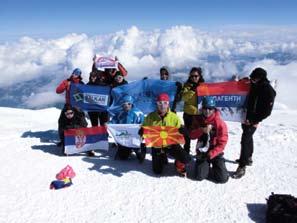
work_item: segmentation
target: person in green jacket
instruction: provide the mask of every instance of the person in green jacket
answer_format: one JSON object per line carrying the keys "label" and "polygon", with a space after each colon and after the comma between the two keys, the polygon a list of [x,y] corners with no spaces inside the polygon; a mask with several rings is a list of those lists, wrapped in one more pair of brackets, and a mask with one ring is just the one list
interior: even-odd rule
{"label": "person in green jacket", "polygon": [[187,133],[191,131],[191,127],[193,118],[196,115],[198,115],[198,98],[196,93],[196,89],[199,85],[199,84],[204,82],[204,79],[202,73],[202,69],[199,67],[193,67],[190,72],[189,75],[188,79],[185,83],[182,90],[182,99],[184,102],[184,112],[183,117],[185,128],[186,130],[184,135],[185,139],[185,141],[184,150],[188,153],[190,153],[190,145],[191,141],[189,136]]}
{"label": "person in green jacket", "polygon": [[[152,166],[153,172],[157,174],[161,174],[163,169],[163,165],[168,163],[167,154],[168,154],[175,158],[175,166],[177,171],[181,174],[185,175],[186,171],[186,165],[190,160],[190,156],[183,149],[179,144],[169,145],[170,146],[160,148],[152,147]],[[179,128],[179,131],[182,132],[184,128],[181,125],[181,121],[175,113],[170,111],[169,96],[165,93],[161,93],[157,98],[157,110],[148,114],[144,121],[142,126],[169,126]],[[141,127],[139,133],[142,137],[143,134],[143,129]]]}

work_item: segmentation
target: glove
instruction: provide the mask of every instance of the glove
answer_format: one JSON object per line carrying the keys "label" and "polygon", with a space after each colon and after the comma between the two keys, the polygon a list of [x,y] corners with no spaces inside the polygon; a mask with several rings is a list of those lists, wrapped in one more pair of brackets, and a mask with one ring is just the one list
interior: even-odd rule
{"label": "glove", "polygon": [[182,84],[181,83],[177,81],[175,84],[177,88],[177,92],[179,92],[182,88]]}
{"label": "glove", "polygon": [[141,80],[145,80],[149,78],[148,77],[145,77]]}
{"label": "glove", "polygon": [[138,132],[138,133],[142,138],[143,134],[143,128],[141,126]]}
{"label": "glove", "polygon": [[191,87],[192,92],[193,91],[196,91],[196,89],[198,85],[197,84],[193,84]]}
{"label": "glove", "polygon": [[185,127],[183,126],[181,126],[178,130],[179,133],[183,135],[185,134]]}

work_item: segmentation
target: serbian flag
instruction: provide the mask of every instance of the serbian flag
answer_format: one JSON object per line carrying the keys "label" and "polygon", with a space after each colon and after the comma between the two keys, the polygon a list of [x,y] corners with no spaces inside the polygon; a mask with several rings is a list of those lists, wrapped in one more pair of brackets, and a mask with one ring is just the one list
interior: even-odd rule
{"label": "serbian flag", "polygon": [[204,96],[208,96],[213,97],[216,101],[216,107],[221,111],[221,115],[224,121],[229,121],[242,122],[246,116],[246,100],[249,92],[250,86],[249,81],[229,81],[227,82],[209,83],[205,83],[201,84],[197,87],[196,92],[198,96],[198,109],[202,110],[202,100]]}
{"label": "serbian flag", "polygon": [[103,150],[107,151],[109,146],[108,141],[108,135],[106,127],[102,126],[97,126],[99,127],[82,128],[65,130],[64,132],[65,152],[67,154],[72,154],[79,153],[92,150]]}
{"label": "serbian flag", "polygon": [[173,144],[184,144],[184,137],[178,132],[178,128],[174,127],[166,126],[143,126],[144,132],[143,136],[147,147],[166,147]]}

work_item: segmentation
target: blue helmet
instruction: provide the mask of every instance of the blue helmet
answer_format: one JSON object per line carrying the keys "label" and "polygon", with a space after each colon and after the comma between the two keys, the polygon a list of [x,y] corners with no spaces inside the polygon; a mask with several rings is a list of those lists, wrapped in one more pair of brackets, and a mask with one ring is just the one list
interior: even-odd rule
{"label": "blue helmet", "polygon": [[125,95],[122,100],[122,103],[129,103],[133,104],[134,101],[132,96],[129,95]]}
{"label": "blue helmet", "polygon": [[79,68],[75,68],[72,73],[73,74],[80,76],[82,73],[82,72]]}
{"label": "blue helmet", "polygon": [[202,102],[202,107],[205,108],[215,108],[216,106],[216,102],[214,98],[215,97],[205,96],[207,97],[203,97]]}

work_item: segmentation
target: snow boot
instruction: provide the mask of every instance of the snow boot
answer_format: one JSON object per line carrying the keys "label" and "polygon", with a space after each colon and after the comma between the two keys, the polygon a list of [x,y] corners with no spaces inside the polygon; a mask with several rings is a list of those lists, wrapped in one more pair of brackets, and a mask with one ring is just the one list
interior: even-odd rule
{"label": "snow boot", "polygon": [[238,179],[245,175],[245,173],[246,167],[244,166],[245,167],[241,167],[239,166],[236,171],[233,175],[232,177],[235,179]]}
{"label": "snow boot", "polygon": [[87,156],[92,157],[96,156],[95,155],[95,153],[92,149],[91,151],[87,151]]}
{"label": "snow boot", "polygon": [[132,150],[128,148],[124,148],[120,146],[119,146],[117,150],[117,157],[121,160],[127,160],[129,157],[132,151],[130,151]]}

